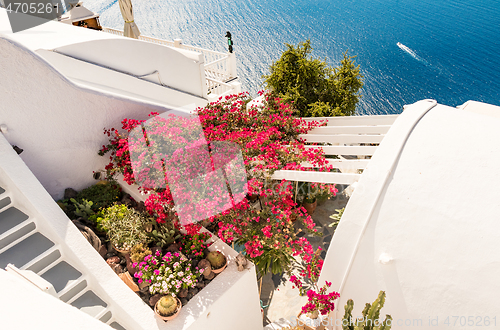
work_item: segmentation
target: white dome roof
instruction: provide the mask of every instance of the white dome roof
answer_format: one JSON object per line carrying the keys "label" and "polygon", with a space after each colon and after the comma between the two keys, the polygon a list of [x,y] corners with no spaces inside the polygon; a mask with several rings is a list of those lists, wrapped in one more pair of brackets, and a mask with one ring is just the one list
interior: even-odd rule
{"label": "white dome roof", "polygon": [[[498,275],[500,271],[500,173],[500,108],[476,102],[469,102],[459,109],[437,104],[430,99],[406,107],[387,134],[363,174],[348,204],[328,251],[319,284],[326,280],[334,282],[331,289],[340,291],[341,297],[337,305],[337,317],[342,317],[346,300],[352,298],[355,304],[354,315],[360,315],[365,303],[374,301],[380,290],[386,291],[387,299],[381,314],[391,314],[394,320],[393,329],[407,328],[409,323],[418,329],[457,328],[472,315],[475,323],[488,317],[491,324],[500,306],[498,298]],[[451,316],[459,316],[458,321]],[[500,315],[496,321],[500,325]],[[449,326],[444,323],[448,318]]]}

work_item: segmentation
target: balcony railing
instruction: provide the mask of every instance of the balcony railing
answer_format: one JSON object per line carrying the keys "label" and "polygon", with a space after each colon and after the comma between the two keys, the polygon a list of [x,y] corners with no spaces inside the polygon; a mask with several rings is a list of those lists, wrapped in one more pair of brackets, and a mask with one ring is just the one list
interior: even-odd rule
{"label": "balcony railing", "polygon": [[[189,45],[182,44],[182,40],[178,39],[171,41],[140,35],[137,39],[166,46],[178,48],[203,54],[204,60],[204,67],[207,89],[207,93],[211,98],[233,93],[238,93],[240,92],[239,88],[234,85],[227,83],[234,80],[237,79],[235,55],[234,53],[224,53]],[[104,27],[102,31],[116,35],[123,36],[123,31],[110,28]]]}
{"label": "balcony railing", "polygon": [[[375,152],[393,123],[397,119],[398,115],[378,115],[376,116],[317,117],[311,118],[302,118],[308,121],[312,121],[327,120],[327,126],[318,127],[299,137],[310,143],[319,143],[323,145],[309,145],[305,148],[322,148],[326,155],[335,155],[338,159],[327,158],[328,163],[338,170],[338,172],[327,172],[329,173],[310,171],[280,170],[275,172],[272,179],[286,179],[292,181],[301,181],[342,184],[352,184],[358,181],[361,176],[361,172],[365,169],[369,162],[369,159]],[[316,167],[309,163],[302,163],[303,167]]]}

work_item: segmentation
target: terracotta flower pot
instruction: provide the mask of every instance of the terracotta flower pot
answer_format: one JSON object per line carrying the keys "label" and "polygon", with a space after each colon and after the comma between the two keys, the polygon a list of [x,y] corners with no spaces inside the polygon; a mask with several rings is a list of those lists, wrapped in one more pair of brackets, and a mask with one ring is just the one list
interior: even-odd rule
{"label": "terracotta flower pot", "polygon": [[228,264],[228,260],[226,256],[224,256],[226,260],[226,262],[223,267],[222,267],[218,269],[213,269],[212,267],[212,272],[216,274],[220,273],[226,268]]}
{"label": "terracotta flower pot", "polygon": [[302,205],[306,210],[309,215],[313,215],[317,206],[317,201],[312,202],[314,203],[308,203],[304,202]]}
{"label": "terracotta flower pot", "polygon": [[158,302],[155,303],[154,310],[155,314],[162,319],[162,320],[167,321],[174,319],[179,313],[182,307],[182,304],[180,300],[176,297],[176,298],[178,305],[177,309],[175,313],[169,316],[163,316],[158,312],[157,307]]}
{"label": "terracotta flower pot", "polygon": [[125,255],[125,254],[129,254],[129,250],[123,250],[119,249],[113,245],[112,244],[113,249],[117,252],[121,253]]}

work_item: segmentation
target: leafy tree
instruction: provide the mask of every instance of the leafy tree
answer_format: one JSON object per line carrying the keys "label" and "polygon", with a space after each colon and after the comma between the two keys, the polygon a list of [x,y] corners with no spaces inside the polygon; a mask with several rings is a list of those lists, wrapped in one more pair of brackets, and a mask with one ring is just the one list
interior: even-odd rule
{"label": "leafy tree", "polygon": [[293,102],[297,115],[305,117],[340,116],[353,115],[360,96],[359,92],[363,85],[362,76],[359,69],[354,60],[355,56],[348,56],[346,50],[339,67],[331,67],[324,61],[311,57],[312,48],[309,40],[298,44],[297,46],[286,44],[287,48],[278,60],[271,65],[269,75],[264,75],[265,82],[274,95],[281,97],[287,103]]}

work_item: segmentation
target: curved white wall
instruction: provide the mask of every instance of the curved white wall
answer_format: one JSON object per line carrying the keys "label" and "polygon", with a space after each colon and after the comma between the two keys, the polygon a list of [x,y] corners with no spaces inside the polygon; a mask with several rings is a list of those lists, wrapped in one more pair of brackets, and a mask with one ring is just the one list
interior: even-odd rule
{"label": "curved white wall", "polygon": [[[485,326],[485,317],[489,318],[491,328],[500,328],[498,276],[500,272],[500,223],[497,218],[500,213],[500,176],[498,172],[500,161],[500,119],[422,101],[406,108],[391,128],[363,174],[351,198],[328,251],[320,281],[333,281],[332,289],[340,290],[341,298],[337,304],[338,312],[336,316],[341,318],[346,300],[353,297],[355,304],[355,315],[360,315],[365,303],[374,301],[380,289],[387,292],[387,301],[382,313],[391,314],[395,321],[392,329],[464,329],[463,322],[472,322],[476,326]],[[379,261],[384,254],[386,261]]]}
{"label": "curved white wall", "polygon": [[203,98],[206,87],[203,54],[174,48],[129,38],[120,38],[116,39],[94,40],[68,45],[54,49],[55,52],[75,58],[136,76],[143,76],[142,79],[166,86],[198,96]]}
{"label": "curved white wall", "polygon": [[10,143],[24,149],[21,157],[52,196],[56,198],[61,198],[65,188],[83,189],[93,183],[92,171],[102,169],[109,159],[96,155],[99,148],[108,141],[102,128],[117,127],[123,118],[146,118],[151,111],[164,112],[167,108],[129,100],[76,86],[38,56],[15,42],[0,37],[0,124],[6,125],[8,129],[5,136]]}

